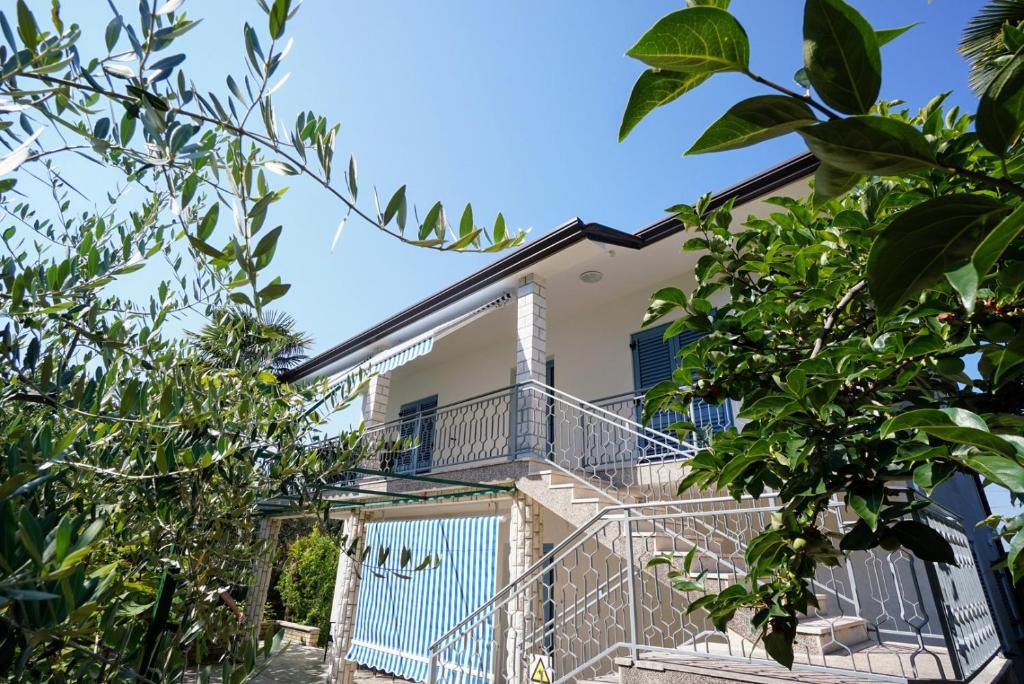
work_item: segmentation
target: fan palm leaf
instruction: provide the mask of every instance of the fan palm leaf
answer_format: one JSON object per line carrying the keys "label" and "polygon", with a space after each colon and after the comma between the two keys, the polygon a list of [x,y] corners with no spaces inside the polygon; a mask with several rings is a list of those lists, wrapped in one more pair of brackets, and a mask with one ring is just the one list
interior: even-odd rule
{"label": "fan palm leaf", "polygon": [[1002,40],[1002,30],[1005,25],[1020,26],[1024,21],[1024,0],[990,0],[968,23],[961,36],[959,51],[970,63],[969,84],[977,93],[983,92],[999,69],[1011,53]]}

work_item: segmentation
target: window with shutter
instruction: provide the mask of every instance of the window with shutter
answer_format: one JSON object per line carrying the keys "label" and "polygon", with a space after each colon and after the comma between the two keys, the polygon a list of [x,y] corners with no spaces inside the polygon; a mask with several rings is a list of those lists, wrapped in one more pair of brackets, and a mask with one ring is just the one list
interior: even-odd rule
{"label": "window with shutter", "polygon": [[435,414],[437,406],[437,395],[405,404],[400,408],[399,417],[401,421],[400,436],[402,440],[413,440],[413,446],[403,450],[396,460],[395,467],[396,471],[404,473],[423,473],[431,470],[435,422]]}
{"label": "window with shutter", "polygon": [[[633,334],[631,344],[633,352],[634,384],[638,393],[645,392],[658,383],[672,378],[672,372],[679,364],[679,351],[700,338],[702,333],[687,331],[666,340],[663,339],[667,324]],[[715,406],[698,398],[692,402],[690,422],[695,425],[696,433],[690,437],[696,444],[706,444],[711,434],[722,431],[733,424],[731,405],[728,401]],[[676,412],[664,411],[651,417],[649,425],[652,429],[667,432],[670,425],[686,418]],[[651,445],[644,446],[644,451],[651,451]]]}

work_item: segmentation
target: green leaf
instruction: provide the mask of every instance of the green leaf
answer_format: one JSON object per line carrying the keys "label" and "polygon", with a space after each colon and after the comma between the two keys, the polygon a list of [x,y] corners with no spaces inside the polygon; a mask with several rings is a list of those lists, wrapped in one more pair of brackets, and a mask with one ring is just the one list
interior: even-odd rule
{"label": "green leaf", "polygon": [[986,195],[953,194],[928,200],[898,215],[875,239],[868,258],[867,275],[869,289],[881,316],[887,316],[908,300],[941,280],[945,272],[971,256],[975,249],[1009,212],[1009,208]]}
{"label": "green leaf", "polygon": [[502,213],[499,212],[496,218],[492,233],[493,240],[496,244],[502,241],[506,238],[507,233],[505,220]]}
{"label": "green leaf", "polygon": [[731,0],[687,0],[686,3],[688,7],[706,6],[715,7],[723,10],[727,10]]}
{"label": "green leaf", "polygon": [[350,192],[353,202],[357,199],[358,194],[357,173],[357,167],[354,155],[350,155],[349,166],[347,177],[348,188]]}
{"label": "green leaf", "polygon": [[924,523],[913,520],[905,520],[899,522],[892,527],[893,532],[903,546],[909,549],[921,560],[932,562],[955,564],[956,559],[952,548],[946,539],[937,531]]}
{"label": "green leaf", "polygon": [[418,237],[420,241],[426,240],[431,233],[435,232],[441,219],[441,212],[442,206],[440,202],[436,202],[428,212],[420,228]]}
{"label": "green leaf", "polygon": [[24,0],[18,0],[17,5],[18,29],[18,33],[28,48],[34,51],[39,41],[39,32],[38,25],[33,15]]}
{"label": "green leaf", "polygon": [[118,40],[122,26],[122,19],[120,15],[113,18],[107,25],[105,32],[105,42],[108,51],[112,51]]}
{"label": "green leaf", "polygon": [[1018,138],[1024,125],[1024,53],[1019,52],[1011,60],[1000,69],[981,97],[975,123],[979,141],[990,151],[1000,156],[1005,156],[1009,148]]}
{"label": "green leaf", "polygon": [[862,174],[841,170],[827,163],[822,162],[815,173],[814,190],[814,202],[819,204],[830,199],[842,196],[856,185],[863,178]]}
{"label": "green leaf", "polygon": [[956,473],[957,466],[955,463],[945,462],[926,462],[914,469],[913,474],[913,478],[914,483],[927,493],[931,493],[937,486]]}
{"label": "green leaf", "polygon": [[979,281],[978,272],[972,262],[967,262],[960,266],[949,270],[944,274],[950,284],[960,297],[961,301],[968,313],[973,312]]}
{"label": "green leaf", "polygon": [[859,486],[852,489],[848,496],[848,503],[873,532],[878,527],[878,516],[885,499],[885,492],[883,484],[879,483],[869,486]]}
{"label": "green leaf", "polygon": [[735,149],[755,144],[762,141],[783,135],[818,122],[809,106],[803,101],[793,97],[781,95],[764,95],[746,99],[733,106],[706,130],[686,154],[696,154]]}
{"label": "green leaf", "polygon": [[290,8],[290,0],[275,0],[272,5],[268,14],[268,22],[269,32],[272,38],[277,39],[283,35]]}
{"label": "green leaf", "polygon": [[698,86],[711,76],[707,73],[692,73],[688,74],[648,69],[641,74],[633,88],[623,114],[618,136],[621,143],[642,119],[653,110],[676,99],[684,93]]}
{"label": "green leaf", "polygon": [[218,259],[226,259],[227,255],[213,247],[204,241],[192,235],[187,235],[189,242],[196,250],[213,258]]}
{"label": "green leaf", "polygon": [[1024,468],[1015,460],[994,454],[979,454],[966,459],[965,464],[976,471],[989,480],[1003,487],[1016,494],[1024,494]]}
{"label": "green leaf", "polygon": [[1010,542],[1007,560],[1009,568],[1015,584],[1024,576],[1024,544],[1024,528],[1014,534]]}
{"label": "green leaf", "polygon": [[253,252],[253,258],[257,258],[274,250],[278,240],[282,231],[282,226],[277,226],[272,230],[261,238]]}
{"label": "green leaf", "polygon": [[203,241],[207,240],[212,234],[216,226],[219,215],[219,204],[214,204],[206,214],[201,221],[197,233],[197,237]]}
{"label": "green leaf", "polygon": [[460,238],[464,238],[474,231],[474,227],[472,207],[470,203],[467,204],[460,220],[460,231],[459,229]]}
{"label": "green leaf", "polygon": [[1024,362],[1024,332],[1020,332],[1003,346],[993,347],[986,351],[985,356],[991,362],[993,370],[992,375],[992,381],[997,389],[1001,388],[1006,381],[1016,378],[1021,366]]}
{"label": "green leaf", "polygon": [[404,184],[395,192],[389,201],[385,209],[383,217],[383,224],[386,226],[398,214],[400,228],[404,230],[405,222],[405,212],[406,200],[405,195],[406,187]]}
{"label": "green leaf", "polygon": [[291,286],[290,284],[277,283],[272,283],[259,290],[258,294],[262,303],[265,304],[281,297],[288,292]]}
{"label": "green leaf", "polygon": [[1008,216],[1000,222],[998,226],[988,234],[975,250],[971,258],[973,264],[980,278],[984,278],[995,265],[1006,249],[1024,230],[1024,205],[1020,205]]}
{"label": "green leaf", "polygon": [[764,635],[762,640],[767,654],[774,660],[785,667],[792,668],[794,660],[793,640],[785,630],[774,630]]}
{"label": "green leaf", "polygon": [[889,437],[899,430],[919,430],[945,441],[973,446],[986,451],[991,451],[1013,457],[1016,451],[1011,443],[977,426],[985,424],[977,415],[961,410],[925,409],[916,409],[899,415],[886,421],[881,427],[881,438]]}
{"label": "green leaf", "polygon": [[870,175],[899,175],[936,165],[934,154],[925,136],[912,126],[896,120],[873,116],[852,116],[847,118],[821,123],[798,131],[810,149],[822,161],[846,172]]}
{"label": "green leaf", "polygon": [[921,22],[916,22],[901,27],[886,29],[880,29],[875,31],[875,35],[878,46],[883,46],[905,33],[916,26]]}
{"label": "green leaf", "polygon": [[626,54],[656,68],[686,73],[708,74],[729,71],[746,71],[749,59],[749,42],[746,34],[739,22],[728,12],[714,7],[690,7],[665,16],[649,29]]}
{"label": "green leaf", "polygon": [[842,0],[806,0],[803,25],[804,47],[804,63],[808,78],[816,91],[826,104],[846,114],[865,114],[878,98],[881,82],[881,61],[876,33],[862,15]]}

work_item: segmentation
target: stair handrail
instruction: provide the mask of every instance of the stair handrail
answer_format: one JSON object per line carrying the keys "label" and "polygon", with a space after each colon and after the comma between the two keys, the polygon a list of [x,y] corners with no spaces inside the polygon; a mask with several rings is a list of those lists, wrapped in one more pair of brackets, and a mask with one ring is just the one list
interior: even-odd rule
{"label": "stair handrail", "polygon": [[693,455],[703,449],[699,446],[654,429],[646,427],[639,423],[561,390],[534,379],[530,379],[519,384],[520,388],[537,390],[544,396],[573,405],[584,413],[607,423],[615,424],[634,436],[655,442],[659,446],[673,451],[682,456]]}
{"label": "stair handrail", "polygon": [[[521,591],[539,570],[544,571],[562,557],[596,534],[591,528],[601,521],[617,513],[625,514],[635,509],[663,507],[682,508],[689,504],[701,504],[734,503],[736,499],[730,496],[686,500],[686,502],[677,501],[647,502],[615,505],[603,508],[574,530],[564,539],[542,556],[475,610],[433,642],[428,649],[432,662],[436,657],[439,647],[459,632],[475,625],[479,617],[499,603],[504,603]],[[741,510],[744,513],[765,513],[777,510],[777,505],[737,509],[694,511],[693,516],[703,517]],[[740,500],[754,500],[753,496],[744,496]],[[671,517],[668,513],[663,517]]]}

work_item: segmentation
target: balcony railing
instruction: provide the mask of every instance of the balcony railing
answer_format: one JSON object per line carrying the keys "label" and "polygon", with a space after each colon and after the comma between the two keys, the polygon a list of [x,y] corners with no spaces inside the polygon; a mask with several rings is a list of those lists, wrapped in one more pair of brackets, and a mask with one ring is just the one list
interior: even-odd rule
{"label": "balcony railing", "polygon": [[[373,474],[350,475],[345,484],[360,480],[441,472],[524,458],[545,460],[580,479],[589,480],[608,492],[615,501],[629,501],[639,488],[649,497],[653,485],[663,494],[673,493],[679,478],[679,465],[668,465],[695,454],[697,447],[654,428],[640,425],[642,397],[632,393],[606,398],[599,404],[588,402],[535,381],[503,388],[437,408],[410,413],[366,430],[360,444],[366,455],[357,465]],[[677,414],[669,418],[656,417],[651,426],[666,427],[680,418]]]}

